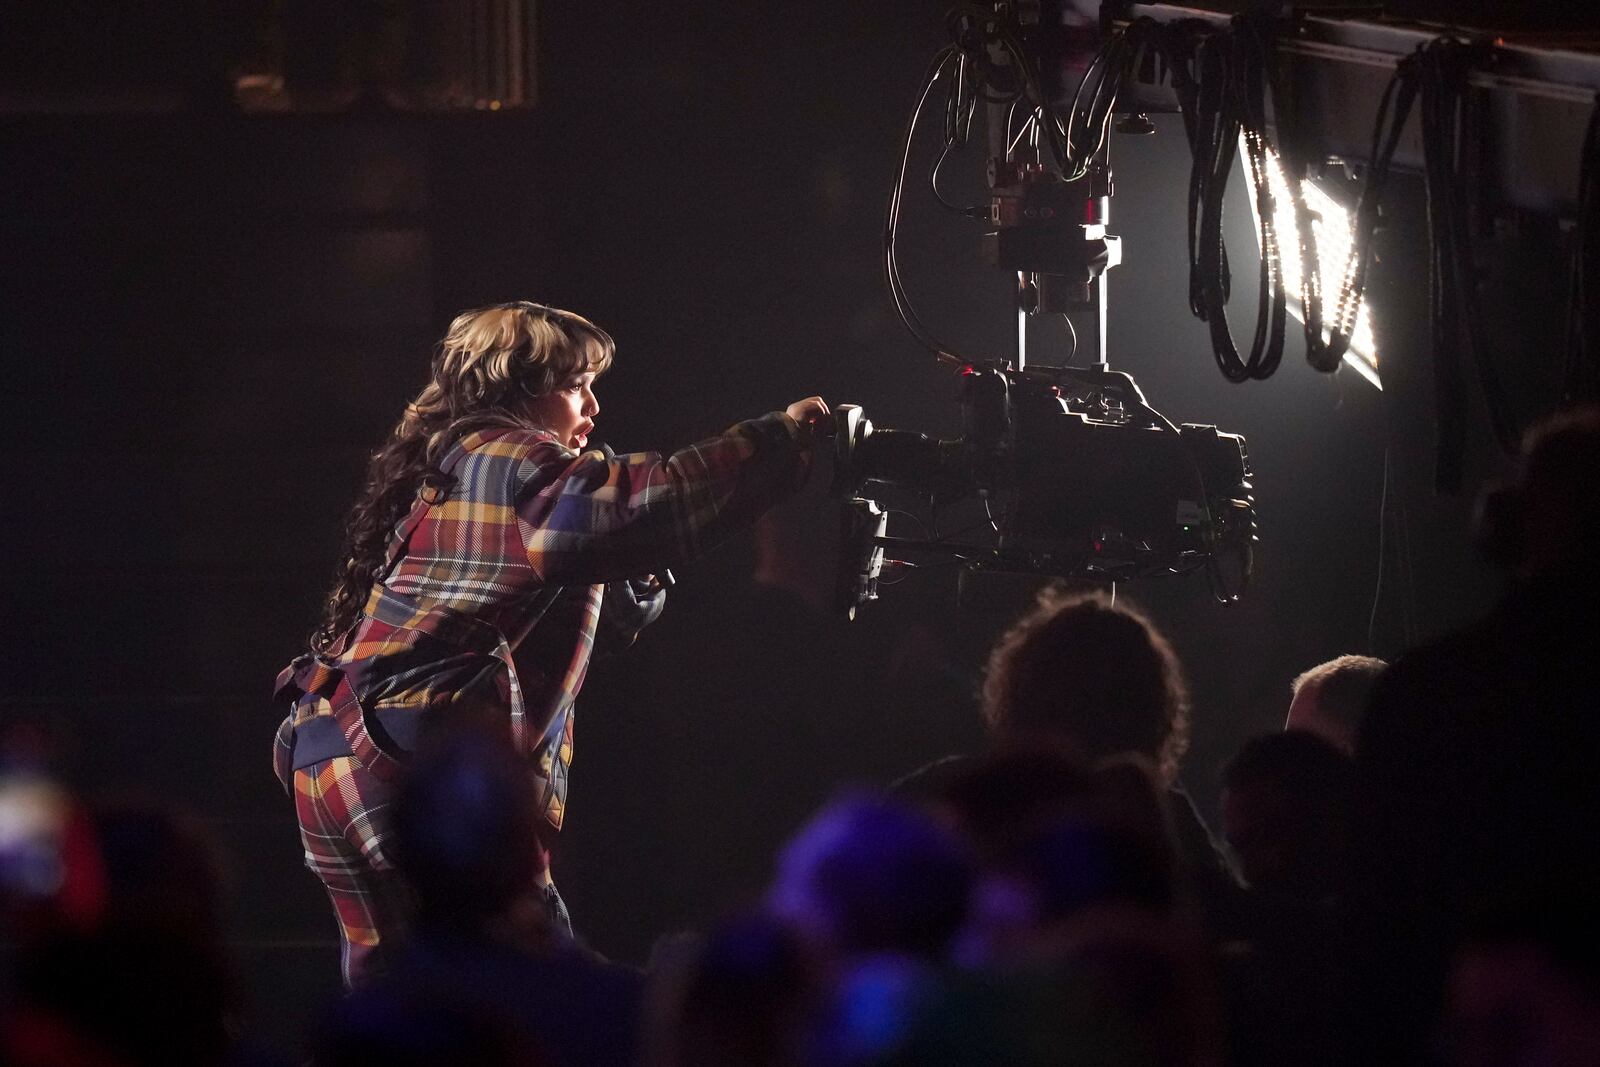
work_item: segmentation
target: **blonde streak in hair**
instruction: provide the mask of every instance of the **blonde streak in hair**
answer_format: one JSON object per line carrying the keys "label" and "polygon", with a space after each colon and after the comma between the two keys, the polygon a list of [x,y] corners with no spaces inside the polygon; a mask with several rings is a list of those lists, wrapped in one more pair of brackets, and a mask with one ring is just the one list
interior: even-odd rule
{"label": "blonde streak in hair", "polygon": [[526,334],[529,317],[524,309],[517,307],[495,307],[470,314],[454,343],[454,358],[448,362],[445,370],[450,379],[446,388],[462,402],[455,414],[462,415],[497,403],[514,377],[516,354]]}
{"label": "blonde streak in hair", "polygon": [[519,353],[525,345],[531,345],[529,316],[522,312],[509,322],[507,331],[496,352],[490,379],[501,392],[514,383],[518,376]]}
{"label": "blonde streak in hair", "polygon": [[439,344],[437,364],[441,367],[450,362],[463,346],[464,341],[478,314],[477,312],[466,312],[454,317]]}
{"label": "blonde streak in hair", "polygon": [[504,309],[491,308],[467,313],[459,317],[444,342],[446,354],[440,369],[440,377],[448,380],[440,385],[449,393],[465,393],[470,396],[482,390],[474,387],[475,380],[481,377],[481,365],[484,353],[499,348],[500,339],[507,333],[509,313]]}
{"label": "blonde streak in hair", "polygon": [[492,344],[486,352],[485,358],[492,361],[486,376],[490,381],[500,381],[511,354],[519,344],[525,329],[526,313],[519,309],[504,309],[497,320],[497,328]]}
{"label": "blonde streak in hair", "polygon": [[565,332],[552,316],[529,316],[527,322],[528,348],[521,365],[515,370],[528,392],[536,392],[535,385],[558,384],[557,379],[569,373],[568,361],[561,358],[569,345]]}
{"label": "blonde streak in hair", "polygon": [[528,315],[520,308],[506,310],[499,324],[501,328],[494,337],[492,349],[485,352],[480,361],[480,402],[504,403],[510,386],[515,382],[517,353],[526,341]]}
{"label": "blonde streak in hair", "polygon": [[472,353],[482,348],[486,322],[493,312],[480,310],[463,313],[454,320],[441,343],[442,357],[440,361],[440,372],[444,377],[457,377],[470,362]]}
{"label": "blonde streak in hair", "polygon": [[464,339],[464,343],[452,390],[473,406],[481,404],[484,394],[484,363],[487,355],[496,345],[503,328],[495,312],[485,313],[484,321],[477,322]]}
{"label": "blonde streak in hair", "polygon": [[503,322],[503,330],[496,340],[495,349],[485,365],[485,384],[494,395],[503,396],[509,387],[514,384],[518,376],[518,353],[525,343],[529,343],[530,327],[534,319],[526,309],[519,307],[514,309],[507,309]]}

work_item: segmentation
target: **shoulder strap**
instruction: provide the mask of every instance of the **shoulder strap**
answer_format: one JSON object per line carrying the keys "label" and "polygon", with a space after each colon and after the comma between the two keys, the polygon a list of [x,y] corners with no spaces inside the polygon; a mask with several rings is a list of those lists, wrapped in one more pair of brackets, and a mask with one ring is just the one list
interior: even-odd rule
{"label": "shoulder strap", "polygon": [[[434,493],[426,485],[419,490],[410,512],[396,528],[388,547],[384,566],[375,578],[375,583],[385,581],[407,549],[411,538],[430,508],[443,501],[444,497]],[[484,440],[483,433],[462,435],[447,451],[438,465],[439,473],[449,476],[471,449]]]}
{"label": "shoulder strap", "polygon": [[[374,577],[374,585],[381,583],[387,579],[407,549],[411,538],[431,507],[443,501],[442,497],[433,496],[425,486],[419,491],[410,511],[397,526],[387,548],[384,566]],[[514,427],[507,426],[482,429],[462,434],[445,453],[439,464],[439,472],[449,476],[471,450],[485,442],[511,431]],[[329,665],[342,654],[361,620],[359,616],[349,630],[345,632],[323,656],[313,657]]]}

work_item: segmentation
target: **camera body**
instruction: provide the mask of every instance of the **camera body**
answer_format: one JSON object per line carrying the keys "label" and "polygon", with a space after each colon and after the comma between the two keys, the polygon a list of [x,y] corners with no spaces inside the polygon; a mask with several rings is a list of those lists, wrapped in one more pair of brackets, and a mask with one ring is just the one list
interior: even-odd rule
{"label": "camera body", "polygon": [[[839,606],[849,614],[876,596],[886,548],[958,556],[966,567],[1118,582],[1157,573],[1210,569],[1214,580],[1239,587],[1249,576],[1255,532],[1250,463],[1245,439],[1203,424],[1176,426],[1151,407],[1126,373],[1080,368],[1048,368],[1025,371],[963,367],[963,434],[943,441],[915,432],[875,429],[859,408],[845,405],[836,414],[834,491],[847,498],[844,555],[838,590]],[[925,500],[933,511],[968,497],[983,500],[993,536],[985,543],[887,537],[887,514],[867,492],[874,483],[904,487]]]}

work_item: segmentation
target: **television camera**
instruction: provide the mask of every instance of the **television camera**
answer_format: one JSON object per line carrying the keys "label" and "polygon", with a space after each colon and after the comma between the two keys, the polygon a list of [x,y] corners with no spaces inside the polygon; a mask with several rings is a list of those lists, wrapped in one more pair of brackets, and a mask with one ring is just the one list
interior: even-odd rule
{"label": "television camera", "polygon": [[[1114,582],[1156,574],[1207,570],[1219,600],[1236,600],[1252,572],[1255,532],[1250,466],[1245,439],[1208,425],[1175,424],[1149,406],[1134,380],[1122,372],[1068,367],[1022,372],[994,366],[965,368],[962,378],[963,434],[940,440],[914,431],[875,428],[860,407],[843,404],[835,414],[833,491],[845,497],[843,550],[835,603],[849,616],[878,596],[880,577],[909,564],[886,560],[886,552],[949,556],[971,570],[1006,571]],[[984,509],[986,533],[982,540],[959,536],[890,537],[889,513],[869,491],[890,486],[920,498],[931,512],[974,499]]]}

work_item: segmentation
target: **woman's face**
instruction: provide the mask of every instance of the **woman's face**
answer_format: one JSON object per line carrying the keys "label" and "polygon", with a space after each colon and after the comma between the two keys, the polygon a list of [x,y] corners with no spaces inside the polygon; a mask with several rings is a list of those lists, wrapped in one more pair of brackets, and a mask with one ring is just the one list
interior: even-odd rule
{"label": "woman's face", "polygon": [[588,435],[592,432],[599,407],[593,387],[596,374],[590,370],[567,379],[556,391],[529,401],[527,413],[533,423],[551,432],[569,448],[580,450],[586,447]]}

